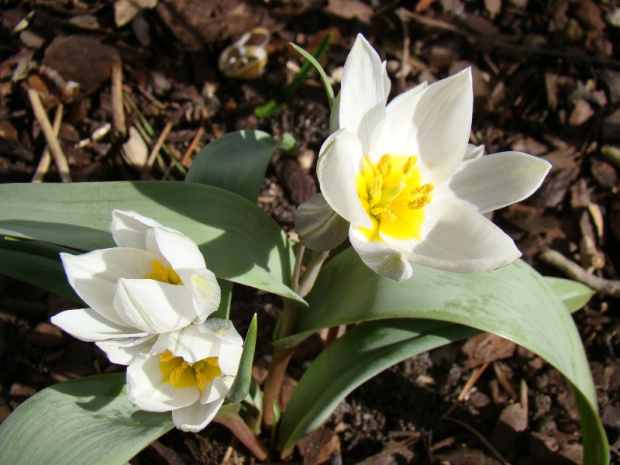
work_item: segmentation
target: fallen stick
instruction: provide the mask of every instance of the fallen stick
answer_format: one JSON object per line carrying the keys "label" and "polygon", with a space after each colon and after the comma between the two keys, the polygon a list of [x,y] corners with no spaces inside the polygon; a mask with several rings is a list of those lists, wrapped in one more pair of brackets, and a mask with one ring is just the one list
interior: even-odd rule
{"label": "fallen stick", "polygon": [[[45,175],[48,171],[51,161],[51,156],[49,146],[46,145],[41,158],[32,179],[31,183],[41,183]],[[63,113],[64,107],[62,103],[59,103],[56,109],[54,120],[52,127],[54,134],[57,138],[59,132],[62,120]]]}
{"label": "fallen stick", "polygon": [[543,262],[556,268],[562,272],[568,277],[584,284],[597,291],[600,295],[605,296],[620,297],[620,280],[611,280],[588,274],[582,267],[570,260],[560,253],[554,250],[549,249],[539,254],[537,258]]}
{"label": "fallen stick", "polygon": [[38,122],[46,139],[49,148],[51,152],[59,173],[61,180],[66,183],[71,182],[71,177],[67,160],[57,139],[41,101],[38,92],[34,89],[30,88],[28,91],[28,95],[33,111],[34,115]]}
{"label": "fallen stick", "polygon": [[172,123],[168,122],[162,131],[154,146],[153,147],[145,165],[143,169],[143,173],[149,170],[152,166],[158,153],[166,139],[172,128]]}
{"label": "fallen stick", "polygon": [[116,62],[112,67],[111,82],[111,92],[112,114],[114,132],[122,137],[126,137],[127,131],[123,103],[122,72],[122,65],[120,62]]}
{"label": "fallen stick", "polygon": [[184,154],[181,159],[181,165],[187,168],[191,165],[190,160],[191,155],[195,152],[197,146],[201,138],[204,133],[204,129],[201,125],[198,130]]}

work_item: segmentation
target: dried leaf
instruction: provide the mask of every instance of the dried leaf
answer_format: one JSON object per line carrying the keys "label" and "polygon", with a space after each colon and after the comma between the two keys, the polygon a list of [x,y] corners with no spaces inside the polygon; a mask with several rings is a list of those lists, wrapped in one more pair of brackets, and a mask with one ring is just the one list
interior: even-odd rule
{"label": "dried leaf", "polygon": [[514,353],[517,345],[513,342],[491,333],[482,333],[468,339],[461,349],[462,353],[468,357],[463,364],[469,368],[477,367],[487,362],[491,362],[502,359],[511,357]]}

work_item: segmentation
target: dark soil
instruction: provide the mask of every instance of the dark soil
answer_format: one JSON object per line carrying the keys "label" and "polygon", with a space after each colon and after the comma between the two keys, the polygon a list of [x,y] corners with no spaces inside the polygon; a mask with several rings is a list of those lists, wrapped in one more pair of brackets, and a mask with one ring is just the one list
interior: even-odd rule
{"label": "dark soil", "polygon": [[[562,276],[562,272],[537,258],[546,249],[558,250],[593,276],[618,281],[620,266],[620,204],[618,174],[620,163],[620,6],[617,1],[463,0],[376,1],[344,0],[251,1],[182,0],[139,11],[125,26],[115,23],[115,8],[121,11],[124,1],[0,0],[0,182],[31,182],[46,144],[34,115],[26,90],[37,89],[52,121],[61,103],[64,107],[58,138],[68,160],[73,181],[156,179],[180,180],[199,150],[216,137],[240,129],[260,129],[279,137],[289,131],[301,146],[298,159],[277,153],[269,166],[258,204],[287,231],[292,231],[296,206],[317,190],[312,165],[328,132],[329,109],[319,80],[312,74],[285,107],[267,119],[254,116],[254,107],[279,98],[302,60],[287,43],[294,42],[311,51],[330,31],[334,42],[321,64],[336,77],[357,32],[363,32],[386,61],[395,94],[426,80],[433,81],[471,65],[474,74],[475,110],[471,142],[485,144],[488,153],[515,149],[546,158],[554,166],[543,187],[530,200],[495,213],[495,219],[517,242],[526,260],[544,274]],[[565,379],[534,354],[491,336],[454,344],[410,359],[382,373],[348,396],[322,430],[293,452],[292,460],[305,463],[351,463],[502,464],[496,450],[511,464],[581,464],[579,417]],[[94,374],[121,371],[91,344],[73,340],[48,323],[50,316],[73,305],[58,297],[0,275],[0,423],[25,399],[52,383]],[[602,416],[615,462],[620,455],[620,310],[618,298],[602,292],[575,316],[592,368]],[[139,464],[250,463],[255,459],[221,426],[214,424],[196,435],[171,431],[131,462]],[[250,81],[226,78],[217,65],[220,52],[245,32],[259,25],[270,30],[269,61],[262,75]],[[281,308],[278,299],[252,289],[237,287],[231,315],[243,335],[252,314],[259,313],[260,329],[255,372],[263,377],[272,332]],[[96,138],[96,130],[113,123],[112,67],[122,66],[125,122]],[[289,370],[291,387],[317,351],[320,341],[313,339],[300,349]],[[130,126],[151,133],[144,153],[123,149]],[[144,169],[145,158],[163,133],[165,145],[152,165]],[[53,163],[45,176],[45,183],[61,180]],[[467,393],[463,390],[470,377],[482,373]]]}

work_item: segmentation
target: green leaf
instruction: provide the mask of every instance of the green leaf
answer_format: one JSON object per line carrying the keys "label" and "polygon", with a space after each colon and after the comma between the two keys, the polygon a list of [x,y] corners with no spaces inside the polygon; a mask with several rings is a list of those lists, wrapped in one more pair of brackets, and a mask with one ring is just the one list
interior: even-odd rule
{"label": "green leaf", "polygon": [[[329,78],[323,68],[314,56],[295,44],[291,43],[291,46],[307,60],[318,72],[321,78],[325,91],[327,95],[329,107],[332,108],[334,100],[334,92],[329,80]],[[330,32],[329,40],[331,41],[331,34]]]}
{"label": "green leaf", "polygon": [[242,402],[247,396],[250,390],[250,386],[252,379],[252,372],[257,333],[257,316],[255,314],[248,329],[245,340],[242,354],[237,375],[226,398],[228,402],[235,403]]}
{"label": "green leaf", "polygon": [[206,259],[207,266],[219,277],[297,300],[303,300],[288,287],[294,256],[290,243],[275,221],[251,202],[227,190],[195,183],[158,182],[123,182],[59,184],[6,184],[0,186],[0,234],[32,239],[82,250],[90,250],[115,246],[109,230],[112,209],[134,210],[167,226],[177,229],[194,240],[199,246]]}
{"label": "green leaf", "polygon": [[59,256],[59,252],[73,252],[69,249],[36,241],[13,240],[0,238],[0,273],[42,288],[83,305],[81,300],[75,293],[68,283]]}
{"label": "green leaf", "polygon": [[170,413],[152,413],[142,411],[130,404],[127,396],[124,373],[90,377],[55,385],[39,392],[19,406],[0,427],[0,448],[3,464],[29,464],[64,465],[72,463],[103,465],[124,464],[141,450],[173,427]]}
{"label": "green leaf", "polygon": [[269,134],[259,131],[240,131],[229,133],[205,146],[194,161],[186,177],[186,181],[200,183],[223,188],[241,195],[254,204],[257,200],[263,179],[270,159],[278,146],[278,142],[273,139]]}
{"label": "green leaf", "polygon": [[[262,105],[255,108],[254,112],[256,116],[263,118],[271,116],[276,111],[281,108],[292,98],[299,87],[312,69],[313,63],[307,61],[302,66],[289,85],[285,89],[282,96],[279,100],[281,103],[273,99]],[[320,60],[330,47],[333,34],[329,33],[324,38],[318,46],[313,51],[312,55],[317,63]],[[330,108],[333,100],[333,90],[331,93],[331,98],[328,90],[328,99],[330,99]],[[306,57],[307,52],[301,53]],[[297,46],[293,45],[297,50]]]}
{"label": "green leaf", "polygon": [[545,276],[545,280],[564,303],[568,310],[572,313],[584,307],[594,294],[595,292],[587,286],[581,283],[567,279]]}
{"label": "green leaf", "polygon": [[217,277],[217,281],[221,291],[221,297],[220,304],[216,312],[210,315],[209,318],[229,319],[230,310],[232,295],[233,283],[229,281],[218,278]]}
{"label": "green leaf", "polygon": [[292,396],[282,417],[280,443],[281,448],[287,448],[320,427],[343,399],[358,386],[390,366],[415,355],[466,337],[476,334],[477,330],[464,326],[432,320],[404,319],[390,319],[365,323],[356,327],[334,342],[320,354],[303,375]]}
{"label": "green leaf", "polygon": [[[537,272],[520,260],[501,269],[475,274],[456,274],[415,265],[413,277],[404,283],[379,277],[363,264],[353,249],[341,253],[326,265],[307,300],[311,310],[300,312],[293,340],[324,327],[374,320],[398,318],[424,318],[454,323],[493,333],[515,342],[536,353],[561,372],[578,392],[577,399],[584,425],[583,436],[585,462],[593,464],[606,464],[608,453],[607,442],[597,411],[597,400],[592,378],[581,340],[570,314],[555,292]],[[282,340],[280,345],[291,341]]]}

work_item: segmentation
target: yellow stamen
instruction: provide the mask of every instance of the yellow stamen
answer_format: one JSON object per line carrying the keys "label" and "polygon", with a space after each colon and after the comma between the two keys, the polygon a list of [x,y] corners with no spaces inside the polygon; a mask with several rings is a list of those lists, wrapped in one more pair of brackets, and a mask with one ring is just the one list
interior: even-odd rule
{"label": "yellow stamen", "polygon": [[415,168],[417,161],[417,156],[413,155],[409,157],[408,158],[403,167],[402,170],[403,175],[406,177],[410,176],[413,172]]}
{"label": "yellow stamen", "polygon": [[382,240],[381,237],[389,236],[398,239],[408,240],[415,239],[420,240],[422,228],[425,216],[424,207],[432,201],[432,193],[435,187],[432,183],[423,184],[421,172],[417,163],[418,158],[414,156],[384,154],[376,164],[372,163],[367,156],[364,161],[361,173],[356,177],[356,184],[360,201],[371,217],[373,227],[369,229],[362,229],[369,241]]}
{"label": "yellow stamen", "polygon": [[387,208],[384,208],[381,213],[380,215],[382,220],[383,219],[384,219],[390,222],[394,222],[397,218],[398,217]]}
{"label": "yellow stamen", "polygon": [[144,279],[150,279],[165,283],[177,285],[183,285],[183,283],[179,276],[174,269],[170,268],[167,269],[163,264],[155,260],[150,262],[153,271],[143,276]]}
{"label": "yellow stamen", "polygon": [[192,364],[187,362],[181,357],[174,356],[170,351],[166,350],[159,358],[159,367],[162,374],[162,381],[170,383],[174,387],[180,389],[195,386],[201,391],[205,389],[206,385],[222,374],[218,361],[218,357],[209,357]]}
{"label": "yellow stamen", "polygon": [[389,154],[384,154],[377,165],[377,172],[382,176],[386,176],[391,170],[392,165],[391,162],[392,156]]}
{"label": "yellow stamen", "polygon": [[371,204],[372,202],[373,201],[377,201],[381,198],[383,181],[381,177],[375,177],[372,182],[372,186],[370,192]]}

